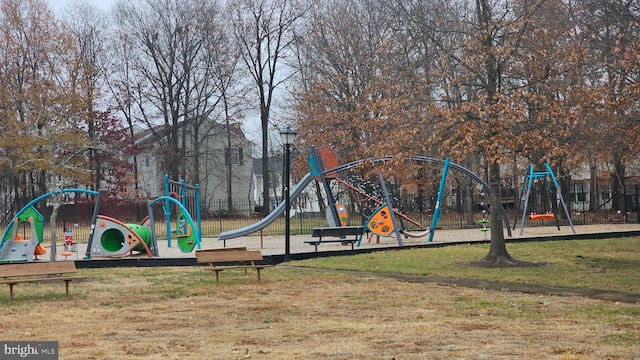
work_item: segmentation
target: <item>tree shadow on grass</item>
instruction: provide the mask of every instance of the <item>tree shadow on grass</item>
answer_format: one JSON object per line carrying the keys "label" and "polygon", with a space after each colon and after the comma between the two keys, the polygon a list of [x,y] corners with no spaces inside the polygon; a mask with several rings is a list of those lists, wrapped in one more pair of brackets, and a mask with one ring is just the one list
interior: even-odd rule
{"label": "tree shadow on grass", "polygon": [[496,257],[490,257],[488,256],[478,261],[475,261],[466,263],[467,266],[489,268],[518,268],[541,267],[546,266],[550,263],[542,262],[537,262],[523,261],[515,259],[511,257],[506,257],[502,256]]}

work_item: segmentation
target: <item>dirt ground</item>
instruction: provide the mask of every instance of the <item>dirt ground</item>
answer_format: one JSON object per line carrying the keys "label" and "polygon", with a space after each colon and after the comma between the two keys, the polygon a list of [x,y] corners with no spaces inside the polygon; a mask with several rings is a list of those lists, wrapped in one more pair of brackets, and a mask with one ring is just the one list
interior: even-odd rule
{"label": "dirt ground", "polygon": [[640,359],[640,311],[637,304],[626,304],[576,297],[562,297],[404,282],[398,280],[331,272],[285,268],[266,269],[259,284],[254,273],[244,274],[240,271],[221,272],[221,285],[216,285],[211,273],[196,267],[83,270],[88,281],[71,284],[71,297],[67,298],[61,284],[18,285],[15,290],[16,298],[13,303],[0,302],[0,337],[5,340],[59,340],[60,359],[406,359]]}

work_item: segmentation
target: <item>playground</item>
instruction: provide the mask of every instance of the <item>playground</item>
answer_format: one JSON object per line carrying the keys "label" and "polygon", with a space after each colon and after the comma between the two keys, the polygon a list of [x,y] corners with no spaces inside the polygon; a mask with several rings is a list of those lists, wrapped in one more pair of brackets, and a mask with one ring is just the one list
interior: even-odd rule
{"label": "playground", "polygon": [[[182,181],[174,181],[165,176],[164,195],[146,201],[147,215],[138,223],[126,223],[103,213],[102,202],[102,192],[83,189],[62,189],[40,195],[23,206],[14,216],[6,228],[0,241],[0,263],[18,263],[39,261],[38,257],[50,254],[49,259],[54,261],[63,260],[90,260],[94,258],[109,258],[139,255],[150,257],[158,257],[160,253],[158,242],[159,229],[165,230],[161,236],[165,239],[168,248],[173,244],[183,253],[188,253],[201,248],[201,231],[199,190],[198,186],[187,185]],[[86,197],[93,196],[93,212],[90,219],[88,240],[74,238],[74,229],[63,221],[64,239],[55,238],[56,248],[51,247],[52,239],[45,243],[45,234],[54,238],[53,231],[45,232],[47,220],[36,207],[55,197],[58,203],[74,201],[77,195]],[[162,211],[161,224],[155,221],[159,207]]]}
{"label": "playground", "polygon": [[[310,171],[291,192],[294,198],[314,177],[322,183],[327,201],[326,221],[331,229],[350,226],[343,205],[334,193],[336,186],[344,187],[367,213],[363,228],[369,230],[358,239],[357,249],[384,250],[362,255],[370,262],[381,253],[396,270],[386,274],[300,267],[295,261],[264,270],[261,282],[237,269],[223,273],[219,286],[211,273],[198,266],[157,267],[104,267],[98,264],[103,258],[118,261],[123,257],[154,258],[195,258],[195,249],[228,251],[227,246],[259,250],[265,256],[283,256],[283,236],[255,236],[282,215],[283,204],[254,224],[220,234],[220,238],[201,238],[199,216],[189,205],[180,187],[148,202],[149,217],[135,225],[103,214],[97,198],[88,242],[58,241],[56,260],[96,265],[79,271],[84,280],[75,281],[68,298],[57,283],[19,284],[15,301],[0,302],[4,310],[0,329],[6,339],[60,342],[60,359],[245,359],[256,358],[291,359],[423,359],[427,358],[518,359],[623,359],[640,356],[637,285],[624,288],[628,277],[637,280],[637,274],[625,275],[620,288],[603,288],[604,297],[589,297],[565,284],[556,288],[526,284],[528,269],[509,269],[530,291],[505,283],[468,279],[462,274],[447,279],[448,287],[428,276],[408,276],[399,269],[398,249],[420,246],[420,262],[433,263],[441,245],[464,244],[447,248],[467,248],[487,242],[486,208],[478,209],[473,228],[446,231],[438,228],[448,167],[474,179],[485,193],[486,185],[475,175],[446,159],[421,158],[416,160],[443,167],[434,183],[433,214],[428,224],[420,224],[395,207],[399,204],[389,183],[380,174],[376,192],[336,176],[362,163],[342,164],[333,157],[310,157]],[[540,237],[568,237],[588,233],[637,232],[638,224],[574,226],[565,207],[534,214],[528,206],[534,177],[550,193],[553,174],[530,171],[523,178],[522,217],[512,222],[505,218],[504,235],[514,242]],[[46,255],[53,250],[42,239],[43,221],[34,205],[27,203],[4,233],[4,262],[33,262],[41,246]],[[293,236],[291,243],[292,258],[310,258],[315,249],[305,242],[309,234]],[[635,271],[638,258],[625,259],[620,267],[602,270],[599,262],[593,263],[598,276],[620,276],[621,272]],[[337,241],[320,245],[316,251],[347,254],[353,249]],[[572,264],[604,254],[582,253],[568,256],[566,261]],[[468,271],[458,256],[446,253],[451,266]],[[556,225],[523,229],[526,223],[543,220]],[[163,213],[154,220],[153,206],[160,207]],[[558,219],[562,209],[568,220],[560,225]],[[615,300],[615,291],[629,295]],[[439,268],[425,274],[440,276]],[[570,253],[568,245],[558,253]],[[534,256],[535,260],[546,261],[544,256]],[[624,256],[637,256],[627,249]],[[153,224],[159,218],[165,223]],[[330,163],[330,170],[321,170]]]}

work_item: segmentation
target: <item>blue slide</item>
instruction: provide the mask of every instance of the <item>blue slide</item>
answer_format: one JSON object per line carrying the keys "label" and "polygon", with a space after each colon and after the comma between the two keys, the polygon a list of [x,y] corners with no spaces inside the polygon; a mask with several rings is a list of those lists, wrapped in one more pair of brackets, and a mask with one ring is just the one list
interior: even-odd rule
{"label": "blue slide", "polygon": [[[249,235],[266,227],[278,218],[285,211],[285,201],[282,201],[272,212],[258,222],[254,224],[238,229],[220,233],[219,240],[225,240]],[[302,191],[314,178],[310,173],[307,173],[296,186],[291,189],[290,196],[291,200],[299,196]]]}

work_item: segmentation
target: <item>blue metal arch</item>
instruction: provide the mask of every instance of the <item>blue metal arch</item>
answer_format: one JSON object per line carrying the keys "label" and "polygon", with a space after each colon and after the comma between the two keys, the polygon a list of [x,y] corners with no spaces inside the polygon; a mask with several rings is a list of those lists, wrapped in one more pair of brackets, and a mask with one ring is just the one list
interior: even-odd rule
{"label": "blue metal arch", "polygon": [[170,202],[174,204],[180,208],[184,214],[189,224],[192,228],[195,234],[196,240],[197,249],[201,249],[201,237],[200,233],[197,229],[191,216],[185,206],[179,201],[169,196],[161,196],[147,203],[150,208],[159,201],[166,201]]}

